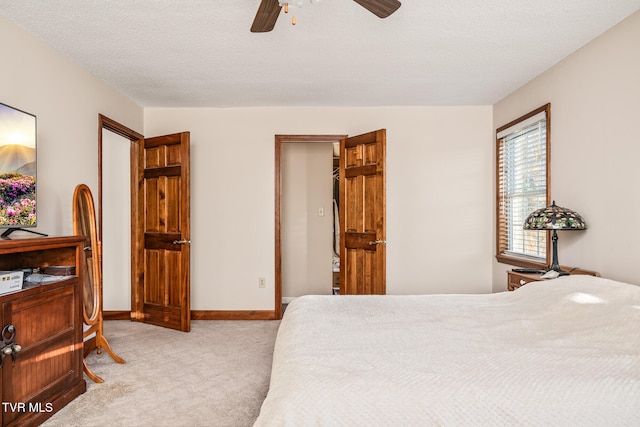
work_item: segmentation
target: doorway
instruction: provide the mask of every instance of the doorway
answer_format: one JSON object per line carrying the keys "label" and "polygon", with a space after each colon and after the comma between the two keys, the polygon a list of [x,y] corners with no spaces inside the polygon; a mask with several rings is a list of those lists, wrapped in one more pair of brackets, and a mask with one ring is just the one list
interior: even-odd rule
{"label": "doorway", "polygon": [[333,160],[333,144],[325,142],[299,144],[284,143],[282,149],[282,203],[281,207],[283,292],[283,305],[298,297],[305,295],[319,295],[331,293],[333,242],[332,182],[330,176]]}
{"label": "doorway", "polygon": [[[117,255],[117,250],[126,250],[128,269],[123,272],[120,266],[120,277],[109,277],[110,272],[105,271],[105,256],[101,261],[101,267],[103,272],[107,273],[104,282],[124,279],[127,288],[126,292],[130,294],[133,281],[131,270],[131,243],[130,236],[134,233],[130,220],[127,227],[126,215],[131,215],[130,202],[125,217],[110,218],[105,222],[103,215],[103,207],[105,202],[114,203],[123,202],[123,198],[130,198],[133,190],[130,172],[134,166],[132,153],[136,142],[142,139],[142,135],[99,113],[98,118],[98,216],[98,240],[104,243],[103,234],[105,226],[121,228],[116,231],[128,231],[124,233],[113,233],[117,230],[109,230],[111,234],[126,235],[127,238],[110,242],[109,247],[102,245],[107,250],[106,257],[108,266],[119,261],[122,254]],[[104,320],[129,320],[133,311],[133,304],[127,309],[121,305],[125,303],[112,297],[112,289],[107,289],[108,304],[117,304],[118,309],[104,311]],[[105,177],[109,177],[110,184],[105,185]],[[117,194],[119,190],[125,191],[125,194]],[[129,189],[122,188],[129,183]],[[105,186],[107,191],[110,194],[105,194]],[[106,168],[104,162],[108,162]],[[114,181],[118,181],[114,187]]]}
{"label": "doorway", "polygon": [[120,208],[111,211],[103,217],[102,254],[103,307],[110,311],[130,311],[131,291],[131,202],[131,176],[129,168],[130,140],[103,128],[102,133],[103,140],[102,199],[103,206],[116,206]]}
{"label": "doorway", "polygon": [[340,187],[339,207],[340,241],[340,271],[339,282],[340,294],[386,294],[386,129],[381,129],[350,137],[343,135],[275,135],[275,142],[275,311],[275,319],[282,319],[282,190],[282,143],[299,143],[322,142],[340,143],[339,155],[340,161],[339,171]]}
{"label": "doorway", "polygon": [[[130,311],[116,311],[104,319],[129,319],[189,332],[191,319],[190,300],[190,133],[184,132],[148,138],[104,116],[99,113],[98,154],[98,198],[99,202],[98,217],[100,243],[103,238],[104,174],[103,165],[105,152],[103,143],[112,140],[110,132],[123,138],[112,139],[129,141],[129,161],[122,159],[118,169],[122,175],[128,175],[130,184],[130,219],[128,228],[130,239],[130,267],[131,300]],[[104,271],[102,259],[100,268]]]}
{"label": "doorway", "polygon": [[[326,143],[330,150],[333,151],[333,144],[340,142],[347,135],[275,135],[275,243],[275,319],[282,319],[282,303],[283,267],[282,263],[283,251],[282,217],[283,187],[282,176],[283,178],[283,144],[293,143],[298,144]],[[327,293],[331,290],[331,269],[330,264],[327,267],[327,281],[326,285]],[[331,205],[327,207],[321,215],[331,215],[332,211]],[[331,165],[327,169],[327,177],[331,172]],[[327,238],[331,239],[330,234]]]}

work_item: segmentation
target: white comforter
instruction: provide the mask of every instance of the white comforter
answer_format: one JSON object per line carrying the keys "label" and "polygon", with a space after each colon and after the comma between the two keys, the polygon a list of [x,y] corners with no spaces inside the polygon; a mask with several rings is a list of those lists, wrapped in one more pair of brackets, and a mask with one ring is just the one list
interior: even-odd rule
{"label": "white comforter", "polygon": [[362,296],[306,296],[294,300],[287,309],[276,340],[270,387],[255,426],[449,426],[475,425],[498,426],[640,426],[640,287],[589,276],[571,276],[549,281],[528,284],[517,291],[486,295]]}

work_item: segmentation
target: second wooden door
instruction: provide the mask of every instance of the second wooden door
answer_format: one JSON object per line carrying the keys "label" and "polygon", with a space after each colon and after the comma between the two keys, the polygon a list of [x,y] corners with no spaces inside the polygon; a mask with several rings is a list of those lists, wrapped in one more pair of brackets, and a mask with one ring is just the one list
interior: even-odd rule
{"label": "second wooden door", "polygon": [[340,144],[340,214],[341,248],[340,259],[341,265],[340,280],[341,294],[386,294],[386,223],[385,219],[386,203],[385,174],[386,152],[386,130],[382,129],[364,134],[343,139]]}
{"label": "second wooden door", "polygon": [[188,132],[139,140],[137,157],[138,189],[131,220],[136,221],[136,246],[133,255],[134,280],[137,285],[132,310],[134,319],[147,323],[184,331],[190,331],[190,189],[189,150],[190,136]]}

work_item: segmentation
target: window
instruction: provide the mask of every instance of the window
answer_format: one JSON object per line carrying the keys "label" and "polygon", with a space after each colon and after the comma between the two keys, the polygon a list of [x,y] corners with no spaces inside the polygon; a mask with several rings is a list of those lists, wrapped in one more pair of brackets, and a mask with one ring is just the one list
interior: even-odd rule
{"label": "window", "polygon": [[497,258],[499,262],[526,267],[540,267],[548,265],[549,253],[549,237],[547,231],[524,231],[523,225],[527,216],[535,210],[547,206],[550,195],[549,165],[550,143],[550,103],[496,129],[497,151]]}

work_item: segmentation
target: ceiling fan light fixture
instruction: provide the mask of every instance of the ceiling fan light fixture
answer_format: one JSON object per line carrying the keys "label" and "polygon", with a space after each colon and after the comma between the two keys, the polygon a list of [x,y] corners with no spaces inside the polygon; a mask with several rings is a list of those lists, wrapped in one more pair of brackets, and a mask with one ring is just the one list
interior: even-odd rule
{"label": "ceiling fan light fixture", "polygon": [[[289,6],[292,6],[300,8],[304,5],[304,0],[278,0],[278,2],[279,6],[284,7],[285,13],[288,13]],[[309,3],[314,4],[312,3],[317,3],[321,0],[309,0]]]}
{"label": "ceiling fan light fixture", "polygon": [[[289,11],[289,5],[291,4],[292,6],[299,7],[299,8],[303,6],[303,0],[278,0],[278,2],[279,6],[283,7],[284,11],[284,13],[288,13]],[[292,25],[296,25],[296,19],[294,15],[291,20]],[[311,4],[320,0],[309,0]]]}
{"label": "ceiling fan light fixture", "polygon": [[[258,33],[270,32],[274,27],[282,8],[285,7],[285,13],[288,13],[289,6],[302,7],[304,0],[261,0],[251,28],[251,32]],[[381,18],[386,18],[397,10],[401,5],[400,0],[353,0],[357,3],[372,13]],[[317,3],[322,0],[308,0],[312,4]],[[295,26],[295,16],[291,23]]]}

